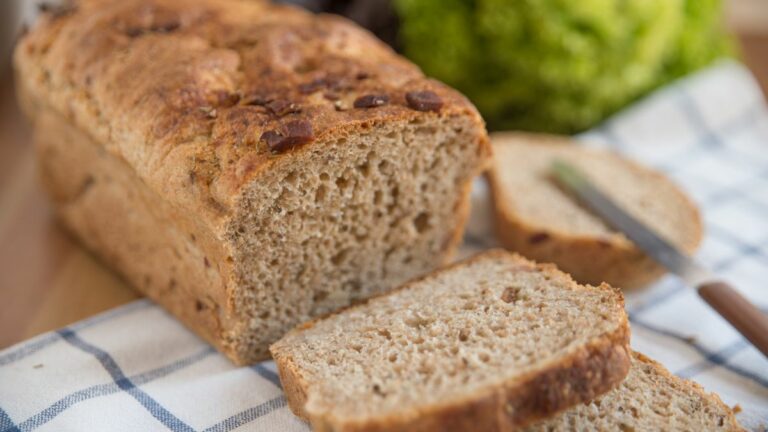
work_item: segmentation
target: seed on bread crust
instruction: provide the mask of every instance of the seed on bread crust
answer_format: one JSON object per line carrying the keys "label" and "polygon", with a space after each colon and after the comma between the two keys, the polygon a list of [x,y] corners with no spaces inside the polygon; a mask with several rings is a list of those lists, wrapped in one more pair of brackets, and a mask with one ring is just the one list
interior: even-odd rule
{"label": "seed on bread crust", "polygon": [[258,106],[264,106],[273,100],[273,99],[264,94],[256,92],[250,92],[242,95],[239,102],[243,105]]}
{"label": "seed on bread crust", "polygon": [[356,108],[370,108],[382,106],[389,102],[389,97],[386,95],[382,95],[369,94],[358,97],[354,102],[353,105]]}
{"label": "seed on bread crust", "polygon": [[241,95],[237,92],[220,91],[216,93],[217,104],[224,107],[230,107],[240,103]]}
{"label": "seed on bread crust", "polygon": [[37,4],[37,6],[40,13],[48,14],[52,19],[56,19],[73,13],[77,11],[77,6],[70,1],[66,1],[60,4],[53,4],[45,2]]}
{"label": "seed on bread crust", "polygon": [[276,153],[282,152],[313,141],[314,137],[311,123],[305,120],[294,120],[287,123],[284,127],[282,132],[275,130],[270,130],[266,131],[261,135],[260,140],[265,141],[271,152]]}
{"label": "seed on bread crust", "polygon": [[438,95],[431,91],[415,91],[406,93],[405,97],[409,107],[418,111],[439,111],[443,105],[443,101]]}
{"label": "seed on bread crust", "polygon": [[199,108],[201,112],[203,112],[207,117],[212,118],[217,118],[218,114],[217,109],[211,106],[203,106]]}
{"label": "seed on bread crust", "polygon": [[170,33],[177,30],[182,26],[178,19],[171,19],[164,22],[157,22],[148,27],[137,26],[126,28],[125,33],[128,37],[135,38],[150,33]]}
{"label": "seed on bread crust", "polygon": [[327,85],[327,80],[320,78],[299,85],[298,89],[300,93],[305,94],[310,94],[314,92],[319,90]]}
{"label": "seed on bread crust", "polygon": [[266,108],[274,114],[278,116],[283,116],[292,113],[297,113],[301,111],[301,107],[297,104],[283,99],[279,99],[270,101],[265,104]]}
{"label": "seed on bread crust", "polygon": [[281,133],[275,130],[268,130],[264,132],[260,135],[260,140],[265,141],[268,146],[270,150],[274,150],[279,144],[283,137]]}
{"label": "seed on bread crust", "polygon": [[327,100],[333,101],[337,101],[341,98],[340,97],[337,93],[331,92],[325,92],[323,95],[323,97]]}

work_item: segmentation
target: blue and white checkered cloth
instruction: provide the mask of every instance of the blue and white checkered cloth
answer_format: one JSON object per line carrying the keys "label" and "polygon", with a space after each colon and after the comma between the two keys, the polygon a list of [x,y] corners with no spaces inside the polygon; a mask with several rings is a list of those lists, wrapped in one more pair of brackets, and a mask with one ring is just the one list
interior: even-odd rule
{"label": "blue and white checkered cloth", "polygon": [[[289,412],[272,362],[238,369],[149,300],[140,300],[59,330],[43,335],[0,352],[0,431],[145,430],[200,431],[306,431],[309,427]],[[703,211],[707,236],[698,257],[766,311],[768,305],[768,114],[764,98],[750,74],[739,64],[727,62],[683,80],[645,99],[581,138],[593,145],[606,146],[666,172],[690,193]],[[718,392],[727,404],[741,406],[740,421],[748,428],[763,431],[768,423],[768,361],[689,289],[670,275],[646,290],[626,295],[634,348],[658,360],[679,376],[696,380],[708,390]],[[479,181],[472,197],[476,202],[467,236],[470,240],[463,253],[491,243],[484,185]]]}

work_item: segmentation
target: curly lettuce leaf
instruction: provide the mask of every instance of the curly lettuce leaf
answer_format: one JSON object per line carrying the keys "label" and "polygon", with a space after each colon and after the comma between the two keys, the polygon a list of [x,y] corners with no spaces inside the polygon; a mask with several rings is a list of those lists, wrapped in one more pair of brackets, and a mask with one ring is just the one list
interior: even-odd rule
{"label": "curly lettuce leaf", "polygon": [[520,129],[568,133],[580,131],[594,125],[630,102],[669,81],[704,66],[729,51],[728,40],[722,29],[720,0],[584,0],[577,2],[563,0],[394,0],[402,22],[400,34],[406,54],[427,73],[463,91],[478,107],[492,129]]}

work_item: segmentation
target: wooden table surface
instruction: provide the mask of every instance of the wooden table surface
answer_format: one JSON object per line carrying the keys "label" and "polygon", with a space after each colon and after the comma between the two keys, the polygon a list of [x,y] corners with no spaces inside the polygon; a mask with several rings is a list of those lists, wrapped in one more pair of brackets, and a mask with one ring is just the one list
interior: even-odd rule
{"label": "wooden table surface", "polygon": [[130,287],[81,247],[58,225],[37,179],[34,152],[30,142],[31,133],[28,125],[17,110],[10,74],[5,71],[0,89],[0,130],[3,141],[0,145],[0,348],[7,346],[35,335],[71,323],[139,297]]}
{"label": "wooden table surface", "polygon": [[[16,107],[11,76],[6,66],[0,76],[0,177],[0,349],[48,330],[57,328],[140,297],[129,286],[76,243],[57,223],[37,180],[34,153],[30,143],[31,131]],[[745,61],[758,78],[764,90],[768,92],[768,31],[761,32],[761,27],[748,24],[740,32]],[[745,15],[747,22],[754,17],[747,6]],[[767,8],[763,0],[756,0],[757,4]]]}

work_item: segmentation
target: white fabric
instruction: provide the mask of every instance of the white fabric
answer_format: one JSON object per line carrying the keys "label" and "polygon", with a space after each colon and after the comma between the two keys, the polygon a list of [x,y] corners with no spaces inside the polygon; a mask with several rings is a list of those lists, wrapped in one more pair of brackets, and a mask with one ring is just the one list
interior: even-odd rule
{"label": "white fabric", "polygon": [[[140,300],[92,318],[40,336],[0,352],[0,431],[148,430],[199,431],[305,431],[309,427],[289,413],[272,362],[238,369],[149,300]],[[728,61],[672,85],[643,100],[582,137],[586,145],[609,147],[664,171],[688,191],[703,211],[707,236],[698,257],[766,311],[768,304],[768,114],[759,89],[745,67]],[[662,362],[674,373],[701,383],[707,390],[717,392],[728,405],[741,405],[740,422],[754,430],[768,423],[768,361],[697,297],[696,293],[669,275],[647,290],[626,295],[632,326],[632,347]],[[474,208],[462,255],[492,246],[486,188],[479,180],[473,193]]]}

